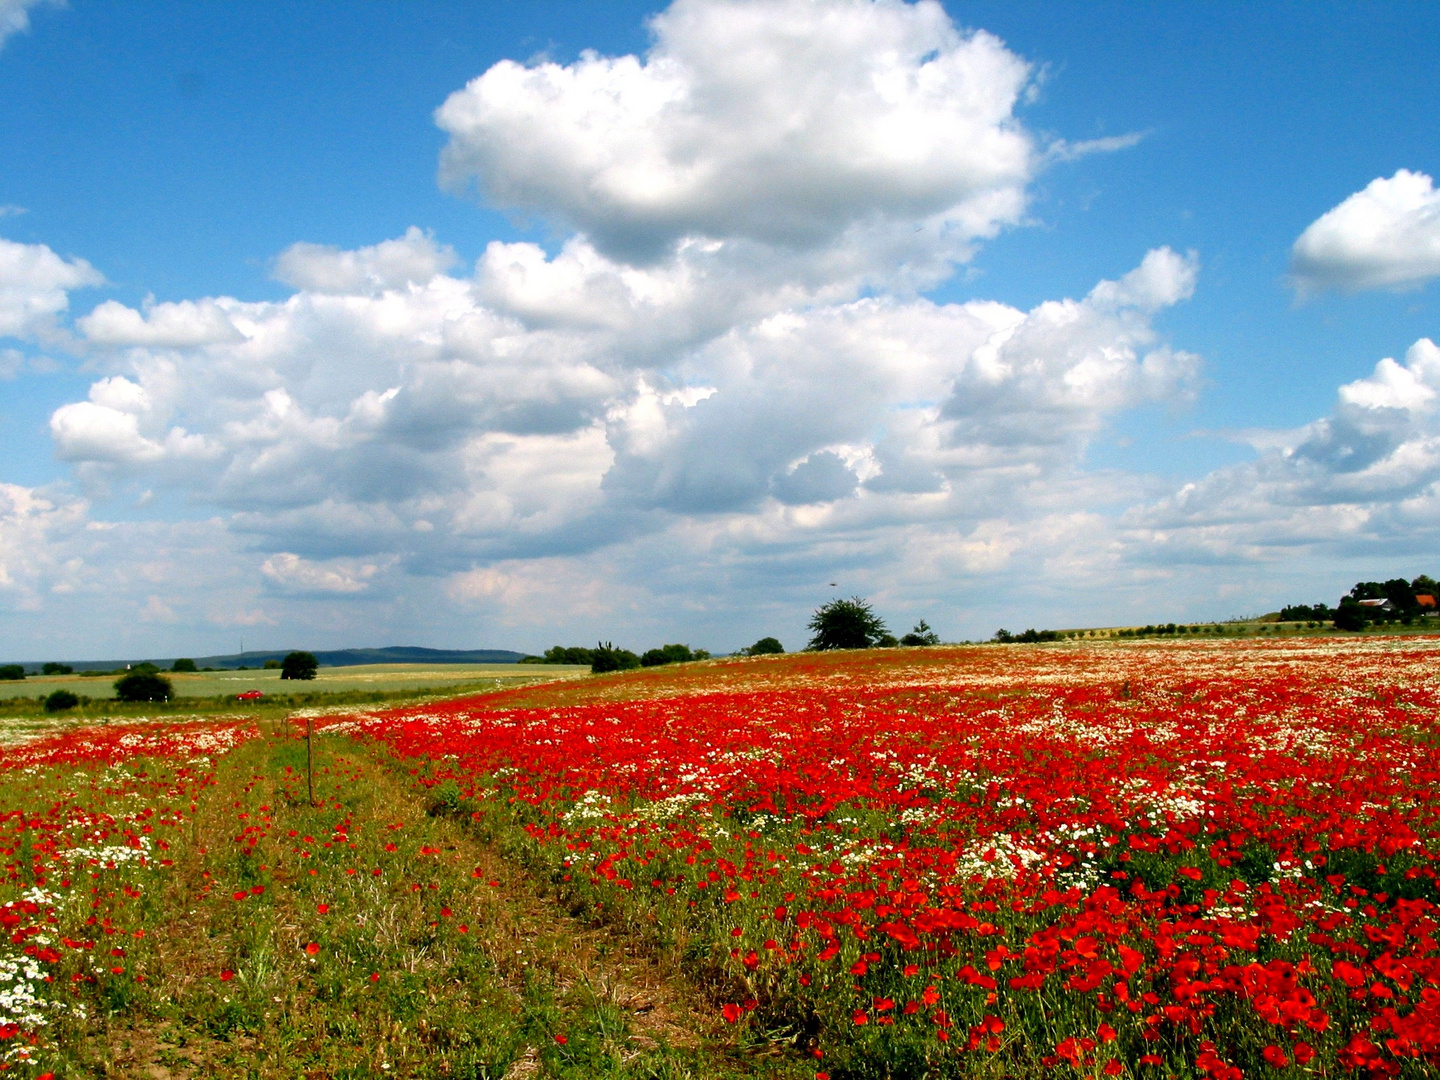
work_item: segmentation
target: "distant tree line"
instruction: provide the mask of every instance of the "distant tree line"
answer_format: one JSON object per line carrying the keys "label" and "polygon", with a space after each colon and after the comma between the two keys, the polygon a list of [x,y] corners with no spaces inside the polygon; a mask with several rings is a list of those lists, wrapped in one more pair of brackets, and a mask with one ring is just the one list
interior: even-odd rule
{"label": "distant tree line", "polygon": [[542,657],[526,657],[519,662],[524,663],[547,664],[562,665],[589,666],[593,661],[594,650],[581,646],[573,646],[567,647],[557,645],[545,651]]}
{"label": "distant tree line", "polygon": [[[1268,615],[1257,621],[1305,623],[1314,628],[1330,621],[1339,630],[1359,631],[1372,624],[1412,624],[1416,618],[1440,613],[1440,585],[1431,577],[1422,575],[1412,580],[1399,579],[1359,582],[1333,608],[1324,603],[1286,605],[1276,614]],[[1219,624],[1177,624],[1172,622],[1117,630],[1112,635],[1123,638],[1210,633],[1223,634],[1226,626]],[[994,633],[993,641],[1004,643],[1041,642],[1088,635],[1085,631],[1028,630],[1015,634],[1003,628]]]}
{"label": "distant tree line", "polygon": [[[20,680],[30,676],[39,675],[48,676],[77,674],[73,665],[54,661],[43,663],[38,671],[26,671],[23,665],[19,664],[0,665],[0,680]],[[83,676],[123,675],[131,671],[142,670],[153,672],[161,670],[156,664],[147,661],[137,665],[128,666],[111,671],[97,670],[88,670],[78,673]],[[181,673],[193,673],[199,670],[194,660],[189,658],[175,659],[169,671]]]}
{"label": "distant tree line", "polygon": [[1223,627],[1217,624],[1204,625],[1200,624],[1182,624],[1168,623],[1166,624],[1147,625],[1142,627],[1121,629],[1117,632],[1117,637],[1140,637],[1156,635],[1197,634],[1210,632],[1217,633],[1223,633]]}
{"label": "distant tree line", "polygon": [[1013,633],[1001,627],[993,636],[993,640],[999,643],[1027,643],[1044,642],[1060,640],[1062,636],[1060,632],[1052,630],[1036,630],[1032,628],[1019,633]]}
{"label": "distant tree line", "polygon": [[[922,619],[902,638],[897,639],[867,601],[854,597],[830,602],[817,609],[809,623],[812,636],[806,651],[905,646],[931,646],[940,644],[939,635]],[[607,641],[593,647],[556,645],[546,650],[543,655],[523,658],[520,663],[589,666],[594,673],[627,670],[710,659],[710,652],[680,643],[669,644],[638,654]],[[786,651],[780,639],[766,635],[736,654],[751,657],[782,654]]]}
{"label": "distant tree line", "polygon": [[546,650],[542,657],[526,657],[519,663],[589,666],[594,674],[710,659],[711,654],[703,649],[693,649],[686,644],[674,643],[651,649],[642,654],[618,647],[611,642],[602,642],[593,647],[558,645]]}

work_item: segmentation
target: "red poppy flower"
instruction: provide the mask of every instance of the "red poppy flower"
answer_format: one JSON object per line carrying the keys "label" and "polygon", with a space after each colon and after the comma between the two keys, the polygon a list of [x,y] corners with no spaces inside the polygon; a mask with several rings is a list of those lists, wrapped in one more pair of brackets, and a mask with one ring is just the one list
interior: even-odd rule
{"label": "red poppy flower", "polygon": [[1273,1045],[1268,1045],[1262,1052],[1262,1056],[1267,1063],[1273,1067],[1280,1068],[1286,1067],[1290,1064],[1290,1060],[1283,1050],[1277,1046]]}

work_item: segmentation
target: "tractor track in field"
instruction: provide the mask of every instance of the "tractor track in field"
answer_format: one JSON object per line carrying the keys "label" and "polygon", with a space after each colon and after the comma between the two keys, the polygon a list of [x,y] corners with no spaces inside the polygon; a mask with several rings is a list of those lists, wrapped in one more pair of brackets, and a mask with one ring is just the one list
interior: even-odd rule
{"label": "tractor track in field", "polygon": [[[221,759],[218,782],[202,796],[186,850],[178,852],[166,908],[175,912],[156,970],[176,1007],[109,1016],[87,1041],[85,1075],[156,1080],[197,1080],[235,1075],[333,1080],[355,1076],[451,1076],[443,1062],[427,1060],[410,1039],[410,1058],[394,1058],[385,1073],[337,1067],[337,1048],[326,1049],[305,1032],[323,1029],[327,1015],[306,990],[305,942],[314,934],[314,894],[303,889],[309,864],[294,858],[291,828],[323,840],[316,816],[337,817],[343,796],[335,775],[362,772],[368,792],[354,823],[356,837],[394,828],[426,857],[387,874],[389,902],[362,913],[379,946],[415,958],[412,943],[444,921],[452,935],[463,917],[466,947],[484,954],[489,984],[435,983],[440,995],[466,1002],[488,997],[519,1040],[499,1080],[585,1075],[553,1069],[558,1033],[583,1027],[601,1012],[622,1018],[605,1035],[610,1076],[658,1076],[699,1079],[794,1075],[790,1053],[779,1045],[757,1053],[738,1046],[696,986],[617,930],[571,914],[538,878],[500,852],[464,822],[430,814],[426,791],[380,746],[346,736],[316,734],[316,793],[325,809],[310,808],[300,772],[282,776],[277,755],[299,750],[273,727],[250,751]],[[234,966],[236,987],[246,975],[238,957],[256,955],[257,943],[274,957],[265,995],[266,1019],[257,1026],[216,1034],[204,1019],[218,998],[217,973]],[[271,833],[256,850],[271,869],[262,907],[229,900],[234,881],[223,884],[242,804],[247,811],[272,807]],[[380,838],[367,854],[353,853],[361,880]],[[408,893],[412,879],[433,881],[438,891]],[[532,1019],[537,1000],[550,1021],[539,1025]],[[454,906],[454,918],[443,917],[441,903]],[[197,899],[208,883],[214,887],[209,900]]]}
{"label": "tractor track in field", "polygon": [[[537,966],[550,976],[558,993],[584,986],[629,1016],[632,1041],[645,1050],[662,1044],[696,1049],[717,1036],[717,1025],[702,1009],[693,990],[678,976],[666,972],[654,958],[637,951],[604,927],[587,926],[565,912],[531,875],[454,822],[443,823],[462,865],[468,863],[489,887],[479,930],[497,970],[513,992],[520,994]],[[388,797],[408,820],[426,815],[425,802],[413,785],[403,783],[393,763],[368,745],[355,744],[390,786]],[[539,1066],[532,1050],[514,1063],[506,1077],[536,1076]]]}

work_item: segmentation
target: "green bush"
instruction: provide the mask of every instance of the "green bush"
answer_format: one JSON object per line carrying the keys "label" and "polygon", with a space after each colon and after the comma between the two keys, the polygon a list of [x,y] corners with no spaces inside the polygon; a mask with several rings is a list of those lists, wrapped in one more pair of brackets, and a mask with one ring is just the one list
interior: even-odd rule
{"label": "green bush", "polygon": [[292,651],[285,657],[281,666],[281,680],[315,680],[318,667],[318,662],[312,653],[305,651]]}
{"label": "green bush", "polygon": [[1333,618],[1333,612],[1324,602],[1313,605],[1287,605],[1280,610],[1280,619],[1285,622],[1294,621],[1324,621]]}
{"label": "green bush", "polygon": [[593,664],[594,650],[580,646],[566,647],[558,645],[546,650],[542,662],[546,664],[579,665],[589,666]]}
{"label": "green bush", "polygon": [[907,646],[933,646],[941,643],[938,635],[922,618],[912,630],[900,639],[900,644]]}
{"label": "green bush", "polygon": [[592,653],[591,673],[601,673],[634,669],[641,667],[641,658],[631,651],[615,647],[612,642],[599,643]]}
{"label": "green bush", "polygon": [[649,650],[641,656],[641,666],[658,666],[671,663],[686,662],[701,658],[685,644],[669,644],[662,647]]}
{"label": "green bush", "polygon": [[768,636],[760,639],[751,646],[741,651],[746,655],[751,656],[778,654],[783,654],[785,650],[781,642],[773,636]]}
{"label": "green bush", "polygon": [[42,673],[45,675],[69,675],[74,673],[74,669],[71,665],[55,662],[45,662],[42,667]]}
{"label": "green bush", "polygon": [[173,672],[195,672],[198,670],[195,661],[189,658],[179,658],[174,661],[171,670]]}
{"label": "green bush", "polygon": [[1342,604],[1334,613],[1333,624],[1336,629],[1344,631],[1360,631],[1365,629],[1367,622],[1362,613],[1363,609],[1353,604]]}
{"label": "green bush", "polygon": [[79,704],[79,697],[70,691],[62,689],[57,689],[44,699],[44,708],[46,712],[56,712],[65,711],[75,707]]}
{"label": "green bush", "polygon": [[868,602],[858,597],[848,599],[837,599],[817,609],[808,625],[814,636],[806,648],[813,650],[853,649],[880,646],[887,638],[891,642],[896,641],[889,633],[887,627]]}
{"label": "green bush", "polygon": [[19,664],[9,664],[5,665],[0,665],[0,680],[13,681],[23,680],[26,675],[24,667]]}
{"label": "green bush", "polygon": [[173,695],[173,686],[167,678],[152,671],[133,670],[115,682],[114,686],[117,698],[122,701],[131,702],[160,702],[169,701]]}

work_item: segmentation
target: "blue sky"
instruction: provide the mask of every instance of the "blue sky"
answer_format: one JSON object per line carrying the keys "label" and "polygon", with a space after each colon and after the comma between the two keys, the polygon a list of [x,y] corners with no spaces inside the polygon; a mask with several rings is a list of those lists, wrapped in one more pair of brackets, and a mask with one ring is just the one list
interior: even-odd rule
{"label": "blue sky", "polygon": [[[101,655],[222,649],[242,624],[255,644],[541,646],[595,635],[732,648],[771,632],[791,643],[830,579],[872,596],[897,627],[922,616],[957,639],[1008,626],[1211,618],[1334,594],[1358,577],[1435,572],[1428,361],[1414,353],[1400,398],[1374,390],[1377,365],[1437,333],[1433,206],[1388,222],[1391,249],[1419,251],[1396,280],[1374,286],[1348,217],[1321,233],[1307,279],[1293,247],[1310,226],[1377,180],[1437,172],[1436,8],[1419,4],[948,4],[943,13],[900,5],[680,4],[651,29],[656,4],[48,4],[0,0],[0,26],[29,18],[0,44],[0,238],[94,272],[67,277],[68,307],[0,339],[0,481],[12,491],[0,528],[0,651]],[[594,149],[497,77],[470,96],[484,108],[442,128],[435,110],[504,60],[566,80],[599,57],[669,57],[698,102],[674,138],[717,170],[756,168],[728,146],[787,102],[788,85],[746,84],[724,56],[786,34],[803,43],[826,22],[882,25],[959,65],[925,108],[965,125],[958,86],[971,77],[1014,98],[984,129],[1028,142],[1025,163],[936,150],[918,195],[903,170],[877,175],[875,198],[823,184],[822,149],[736,208],[718,187],[663,211],[646,202],[643,168],[599,201],[561,183],[599,183]],[[345,361],[380,323],[285,322],[284,360],[255,354],[285,305],[336,294],[335,260],[365,250],[345,288],[409,327],[362,364]],[[536,244],[557,273],[568,246],[585,245],[591,293],[519,297],[476,269],[493,242]],[[1080,339],[1064,338],[1042,312],[1145,266],[1147,299],[1100,312]],[[143,329],[159,310],[211,298],[249,307],[218,338]],[[756,380],[777,318],[816,365],[792,377],[794,397]],[[974,226],[970,171],[995,167],[1008,205]],[[591,129],[603,156],[622,144],[654,149],[623,109]],[[504,345],[435,344],[445,327],[511,319]],[[1004,385],[984,373],[984,339],[1025,331]],[[1072,401],[1084,350],[1126,363]],[[594,306],[638,273],[653,274],[621,319]],[[666,301],[666,267],[707,281],[702,300]],[[370,267],[414,226],[404,257],[435,279]],[[894,369],[862,357],[881,338],[919,358]],[[280,496],[262,473],[282,458],[307,478]],[[861,66],[880,62],[843,33],[823,48]],[[381,300],[426,285],[433,296],[397,317]],[[878,214],[895,232],[860,242],[843,230]],[[824,108],[786,137],[824,146]],[[531,130],[552,156],[543,175],[526,160]],[[468,162],[444,185],[437,176],[445,149]],[[693,264],[683,244],[700,239],[725,249]],[[869,417],[848,427],[820,422],[826,409]],[[856,399],[829,395],[835,377],[852,381]],[[826,373],[824,349],[857,357]],[[291,420],[274,420],[274,392],[285,393]],[[463,423],[434,403],[464,400]],[[571,106],[596,89],[566,82]],[[117,416],[141,441],[115,442]],[[967,54],[978,30],[999,40]],[[226,407],[195,403],[221,387]]]}

